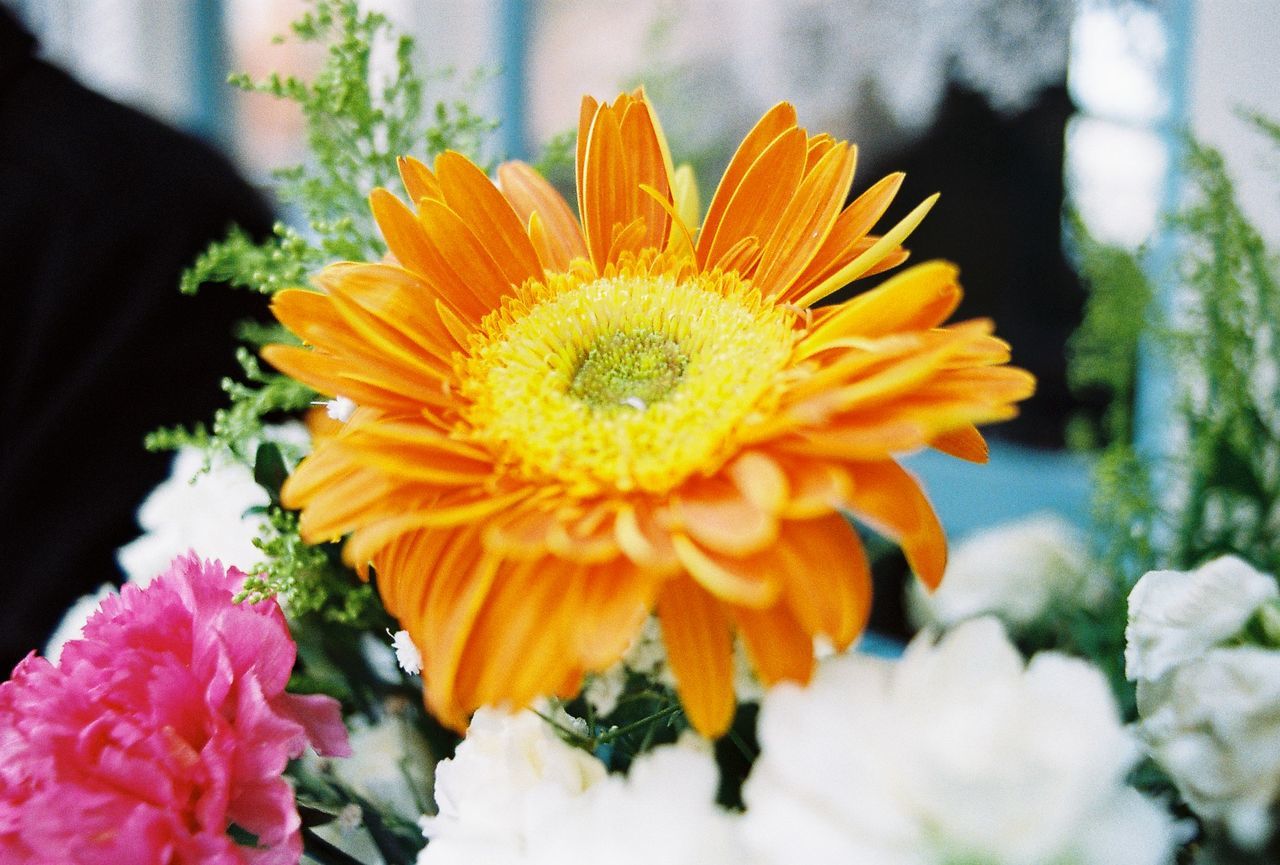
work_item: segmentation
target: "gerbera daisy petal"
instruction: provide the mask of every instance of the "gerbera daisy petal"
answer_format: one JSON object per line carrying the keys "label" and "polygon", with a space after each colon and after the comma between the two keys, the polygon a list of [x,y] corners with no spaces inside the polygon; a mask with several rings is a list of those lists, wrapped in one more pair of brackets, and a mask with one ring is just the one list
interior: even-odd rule
{"label": "gerbera daisy petal", "polygon": [[568,629],[574,636],[577,656],[586,669],[600,669],[612,663],[625,652],[653,608],[659,587],[663,580],[654,573],[622,561],[615,561],[608,564],[585,569],[580,573],[581,589],[581,609],[574,626]]}
{"label": "gerbera daisy petal", "polygon": [[935,204],[939,196],[935,193],[926,199],[870,247],[816,286],[806,292],[796,300],[797,305],[804,307],[811,306],[845,285],[866,274],[897,249],[903,241],[919,224]]}
{"label": "gerbera daisy petal", "polygon": [[[620,127],[622,148],[629,161],[629,177],[633,187],[631,207],[633,213],[644,221],[645,233],[632,248],[637,251],[644,248],[664,248],[670,229],[670,219],[667,209],[661,204],[672,201],[670,157],[664,150],[648,101],[636,100],[626,107]],[[647,186],[656,193],[656,197],[639,192],[642,186]]]}
{"label": "gerbera daisy petal", "polygon": [[733,608],[733,618],[753,666],[762,684],[770,686],[780,681],[807,683],[814,669],[814,649],[812,633],[806,630],[789,607],[782,603],[764,610],[756,610],[739,607]]}
{"label": "gerbera daisy petal", "polygon": [[843,142],[831,146],[814,167],[809,170],[795,195],[778,221],[778,227],[763,248],[759,267],[753,281],[765,296],[778,295],[798,277],[817,253],[831,231],[853,177],[855,150]]}
{"label": "gerbera daisy petal", "polygon": [[485,311],[495,308],[511,289],[541,271],[531,247],[526,261],[518,262],[499,249],[492,252],[488,247],[451,207],[431,199],[425,199],[419,203],[419,218],[450,270]]}
{"label": "gerbera daisy petal", "polygon": [[676,533],[671,536],[672,545],[681,564],[697,583],[717,597],[731,603],[756,608],[763,608],[774,602],[781,588],[778,578],[772,567],[773,561],[766,555],[747,556],[723,555],[701,546],[685,534]]}
{"label": "gerbera daisy petal", "polygon": [[780,136],[798,124],[794,106],[784,102],[776,105],[767,112],[746,136],[731,159],[711,200],[698,240],[698,254],[700,262],[705,262],[708,248],[718,230],[725,211],[747,172],[761,154]]}
{"label": "gerbera daisy petal", "polygon": [[424,198],[431,198],[443,200],[444,196],[442,189],[434,174],[424,163],[412,157],[402,156],[397,158],[397,164],[402,181],[410,201],[415,203]]}
{"label": "gerbera daisy petal", "polygon": [[989,459],[989,449],[984,438],[974,425],[968,424],[938,435],[930,442],[930,446],[946,454],[975,463],[986,463]]}
{"label": "gerbera daisy petal", "polygon": [[873,185],[840,213],[819,250],[810,261],[802,274],[788,290],[786,299],[794,300],[833,274],[862,250],[857,247],[887,210],[905,178],[904,174],[896,173],[887,176]]}
{"label": "gerbera daisy petal", "polygon": [[733,556],[742,556],[756,552],[768,545],[777,537],[777,523],[772,515],[741,495],[733,485],[723,481],[709,481],[681,491],[673,502],[672,513],[679,524],[701,545],[718,552]]}
{"label": "gerbera daisy petal", "polygon": [[825,321],[815,326],[797,348],[800,356],[810,356],[832,340],[853,336],[874,338],[897,333],[926,330],[937,326],[952,313],[961,300],[962,292],[957,279],[958,269],[948,262],[933,261],[909,269],[887,280],[881,285],[842,304]]}
{"label": "gerbera daisy petal", "polygon": [[767,238],[779,221],[803,179],[806,139],[803,130],[793,128],[778,136],[747,169],[733,194],[721,212],[713,234],[709,234],[711,224],[705,225],[698,244],[700,260],[707,268],[719,267],[722,254],[744,237]]}
{"label": "gerbera daisy petal", "polygon": [[933,589],[940,584],[946,564],[946,543],[941,526],[932,507],[921,490],[918,481],[892,460],[860,464],[853,471],[855,485],[850,497],[850,509],[866,523],[901,546],[913,571],[928,588]]}
{"label": "gerbera daisy petal", "polygon": [[690,579],[673,579],[664,584],[658,595],[657,606],[669,663],[676,680],[685,713],[695,728],[709,736],[718,736],[727,730],[732,720],[736,703],[732,682],[733,650],[730,623],[717,600]]}
{"label": "gerbera daisy petal", "polygon": [[488,592],[470,630],[467,647],[462,651],[456,679],[454,701],[465,711],[510,700],[514,705],[525,705],[541,694],[556,694],[577,666],[576,655],[565,642],[581,609],[581,567],[551,559],[503,564],[498,567]]}
{"label": "gerbera daisy petal", "polygon": [[637,217],[631,211],[632,190],[623,151],[621,127],[615,113],[608,105],[598,107],[586,132],[586,151],[579,183],[581,217],[591,259],[598,270],[610,261],[609,254],[613,244],[615,226],[628,223]]}
{"label": "gerbera daisy petal", "polygon": [[458,668],[477,617],[487,598],[499,568],[500,561],[485,553],[474,526],[466,526],[449,534],[447,544],[428,572],[379,573],[379,586],[383,579],[423,578],[423,573],[428,574],[429,588],[423,598],[421,611],[411,611],[401,621],[407,625],[412,639],[422,652],[424,688],[427,705],[441,721],[460,731],[466,729],[468,708],[457,697]]}
{"label": "gerbera daisy petal", "polygon": [[[864,629],[870,612],[872,592],[871,571],[863,546],[856,532],[846,519],[837,513],[828,512],[816,518],[791,520],[784,523],[777,550],[780,559],[779,572],[784,576],[784,599],[807,634],[826,636],[842,652]],[[824,564],[816,568],[808,565],[815,560]]]}
{"label": "gerbera daisy petal", "polygon": [[532,224],[535,216],[540,226],[539,233],[544,240],[542,247],[535,241],[544,268],[565,271],[575,258],[586,258],[588,254],[579,225],[567,203],[559,193],[529,165],[519,162],[509,162],[500,165],[497,171],[498,185],[520,219],[528,225],[531,241],[534,234]]}
{"label": "gerbera daisy petal", "polygon": [[526,280],[542,276],[542,267],[520,219],[507,200],[482,171],[467,159],[456,152],[446,151],[436,159],[436,172],[445,202],[462,223],[469,227],[473,235],[485,238],[485,246],[492,251],[492,257],[501,269],[509,284],[520,285]]}

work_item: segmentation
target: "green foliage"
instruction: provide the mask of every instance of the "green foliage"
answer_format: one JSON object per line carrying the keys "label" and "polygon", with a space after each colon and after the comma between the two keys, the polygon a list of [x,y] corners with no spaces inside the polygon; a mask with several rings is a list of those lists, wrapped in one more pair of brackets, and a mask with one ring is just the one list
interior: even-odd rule
{"label": "green foliage", "polygon": [[259,573],[247,579],[238,599],[253,602],[275,595],[280,596],[291,616],[300,617],[314,614],[326,622],[360,629],[383,627],[389,623],[369,583],[359,582],[353,573],[341,563],[338,546],[334,544],[309,545],[300,537],[297,513],[273,504],[267,511],[268,526],[254,544],[263,552],[263,562],[255,568]]}
{"label": "green foliage", "polygon": [[1097,421],[1082,416],[1074,418],[1067,432],[1073,447],[1092,449],[1118,442],[1130,442],[1133,437],[1133,403],[1136,385],[1139,345],[1150,316],[1144,313],[1151,308],[1152,290],[1137,258],[1127,250],[1100,243],[1090,236],[1078,218],[1072,225],[1071,238],[1078,271],[1092,290],[1087,301],[1082,323],[1068,344],[1069,363],[1068,380],[1073,390],[1082,394],[1099,393],[1106,399],[1107,409]]}
{"label": "green foliage", "polygon": [[1170,509],[1171,542],[1166,557],[1172,567],[1193,567],[1210,558],[1235,552],[1265,571],[1280,573],[1280,466],[1280,298],[1280,264],[1241,210],[1219,153],[1192,142],[1188,154],[1188,169],[1197,189],[1196,201],[1175,220],[1187,249],[1180,280],[1188,293],[1183,319],[1177,322],[1170,352],[1180,385],[1178,413],[1189,440],[1185,456],[1175,468],[1174,481],[1183,487],[1177,504]]}

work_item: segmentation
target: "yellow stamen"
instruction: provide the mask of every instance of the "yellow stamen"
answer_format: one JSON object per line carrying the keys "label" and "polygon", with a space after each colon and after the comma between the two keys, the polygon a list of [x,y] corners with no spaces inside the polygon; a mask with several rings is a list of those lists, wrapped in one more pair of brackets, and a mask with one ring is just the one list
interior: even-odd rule
{"label": "yellow stamen", "polygon": [[692,274],[685,259],[657,256],[627,261],[598,278],[585,273],[549,276],[545,283],[531,283],[484,321],[467,357],[459,362],[459,375],[470,406],[459,434],[488,445],[529,476],[552,477],[577,493],[589,494],[607,489],[667,491],[695,472],[710,472],[737,448],[732,431],[754,412],[768,412],[778,397],[780,374],[789,361],[796,332],[793,312],[773,306],[734,273]]}

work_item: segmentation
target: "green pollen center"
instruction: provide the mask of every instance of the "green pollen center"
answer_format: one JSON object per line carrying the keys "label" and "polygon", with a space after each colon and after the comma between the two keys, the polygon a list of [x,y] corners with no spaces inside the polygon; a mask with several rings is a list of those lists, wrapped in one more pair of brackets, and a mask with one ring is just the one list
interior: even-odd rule
{"label": "green pollen center", "polygon": [[614,408],[625,406],[641,410],[665,398],[682,379],[689,359],[675,341],[659,333],[644,331],[614,332],[601,335],[581,357],[569,388],[570,395],[593,407],[600,408]]}

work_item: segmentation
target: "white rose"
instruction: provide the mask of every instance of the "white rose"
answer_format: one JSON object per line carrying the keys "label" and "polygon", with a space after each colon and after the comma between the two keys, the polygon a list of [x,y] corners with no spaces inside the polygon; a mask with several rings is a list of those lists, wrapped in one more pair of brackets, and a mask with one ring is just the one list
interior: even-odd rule
{"label": "white rose", "polygon": [[1210,648],[1238,633],[1260,605],[1280,595],[1275,579],[1259,572],[1236,556],[1223,556],[1191,572],[1154,571],[1142,576],[1129,596],[1129,620],[1126,632],[1126,672],[1129,680],[1155,682],[1178,665],[1201,656]]}
{"label": "white rose", "polygon": [[1082,865],[1110,865],[1116,843],[1132,851],[1125,865],[1158,865],[1171,859],[1173,844],[1170,818],[1122,784],[1136,751],[1124,731],[1104,676],[1084,662],[1052,653],[1041,654],[1026,666],[996,621],[988,618],[962,624],[935,645],[927,635],[914,640],[899,663],[850,654],[824,661],[808,689],[782,684],[765,696],[760,721],[761,756],[744,788],[746,840],[764,864],[873,862],[879,865],[920,865],[964,861],[1034,865],[1068,861]]}
{"label": "white rose", "polygon": [[942,584],[931,595],[913,580],[908,587],[908,599],[911,616],[918,626],[939,625],[947,628],[962,621],[988,614],[996,615],[1013,629],[1023,628],[1039,620],[1055,606],[1067,604],[1090,609],[1104,597],[1108,587],[1099,571],[1090,567],[1085,545],[1078,529],[1056,514],[1042,513],[969,535],[952,550]]}

